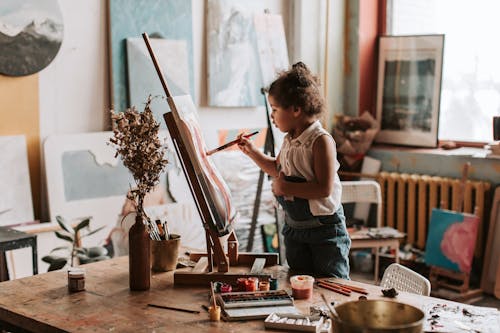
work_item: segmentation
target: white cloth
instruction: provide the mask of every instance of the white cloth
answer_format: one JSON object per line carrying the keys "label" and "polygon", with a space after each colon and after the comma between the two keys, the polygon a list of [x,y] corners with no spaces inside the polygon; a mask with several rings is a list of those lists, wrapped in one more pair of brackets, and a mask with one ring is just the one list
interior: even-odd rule
{"label": "white cloth", "polygon": [[[280,153],[279,161],[281,166],[281,171],[287,176],[295,176],[305,178],[307,182],[316,181],[313,165],[313,145],[316,139],[322,135],[326,135],[331,136],[322,126],[319,121],[315,121],[294,140],[288,133],[285,137]],[[340,206],[341,202],[342,186],[337,172],[340,166],[337,157],[336,149],[334,143],[334,184],[332,193],[328,197],[317,199],[308,199],[311,212],[314,216],[321,216],[334,214]]]}

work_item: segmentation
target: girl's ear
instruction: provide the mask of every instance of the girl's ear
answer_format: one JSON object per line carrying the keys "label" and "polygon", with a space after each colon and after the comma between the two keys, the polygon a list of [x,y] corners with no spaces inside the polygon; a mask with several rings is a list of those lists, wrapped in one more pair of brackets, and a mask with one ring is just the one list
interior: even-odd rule
{"label": "girl's ear", "polygon": [[293,107],[293,116],[295,117],[299,117],[302,113],[302,108],[300,107]]}

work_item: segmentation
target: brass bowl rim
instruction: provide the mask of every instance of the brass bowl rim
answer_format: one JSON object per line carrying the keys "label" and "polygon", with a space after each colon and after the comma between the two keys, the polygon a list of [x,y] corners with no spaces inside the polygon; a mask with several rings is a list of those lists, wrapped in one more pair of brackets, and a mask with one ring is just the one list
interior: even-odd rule
{"label": "brass bowl rim", "polygon": [[389,300],[353,300],[345,302],[335,306],[335,310],[345,304],[366,302],[375,303],[381,302],[385,303],[402,304],[409,307],[414,309],[418,312],[422,314],[422,318],[418,320],[411,323],[399,325],[392,325],[389,327],[382,327],[364,326],[356,325],[341,319],[338,315],[333,317],[333,320],[339,323],[348,327],[354,328],[371,329],[395,330],[418,326],[418,325],[422,325],[425,318],[425,313],[421,309],[409,304],[401,302]]}

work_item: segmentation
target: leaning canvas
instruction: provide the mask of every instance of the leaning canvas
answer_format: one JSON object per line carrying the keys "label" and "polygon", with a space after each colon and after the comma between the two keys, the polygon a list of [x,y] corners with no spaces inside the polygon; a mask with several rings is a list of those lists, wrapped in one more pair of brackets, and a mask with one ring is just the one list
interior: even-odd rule
{"label": "leaning canvas", "polygon": [[431,216],[429,227],[425,256],[425,264],[448,269],[459,272],[470,273],[477,236],[479,221],[479,217],[471,214],[463,213],[440,209],[433,209]]}

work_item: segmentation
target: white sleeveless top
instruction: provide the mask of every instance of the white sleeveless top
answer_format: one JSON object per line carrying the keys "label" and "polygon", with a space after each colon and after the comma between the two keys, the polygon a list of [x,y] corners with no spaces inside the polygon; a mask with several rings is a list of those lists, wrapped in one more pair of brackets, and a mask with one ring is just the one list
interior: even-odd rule
{"label": "white sleeveless top", "polygon": [[[313,167],[313,144],[318,137],[322,135],[332,136],[322,127],[320,121],[316,121],[293,140],[289,134],[285,136],[282,147],[280,151],[279,161],[281,166],[281,171],[287,176],[296,176],[304,178],[309,182],[316,180]],[[311,212],[314,216],[322,216],[334,214],[340,206],[341,202],[342,186],[337,172],[340,166],[338,160],[334,141],[334,182],[333,191],[328,197],[317,199],[308,199]]]}

